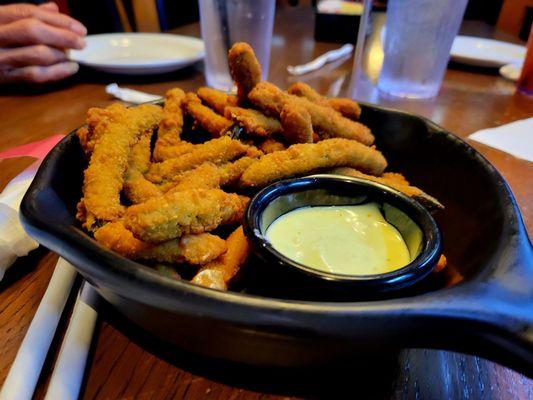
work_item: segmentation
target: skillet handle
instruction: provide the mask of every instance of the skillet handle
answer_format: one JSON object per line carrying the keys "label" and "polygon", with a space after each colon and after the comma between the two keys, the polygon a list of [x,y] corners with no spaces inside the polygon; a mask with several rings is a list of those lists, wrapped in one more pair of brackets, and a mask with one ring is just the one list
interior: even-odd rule
{"label": "skillet handle", "polygon": [[[489,276],[457,287],[445,294],[431,306],[436,307],[438,317],[434,328],[441,329],[446,333],[446,337],[433,336],[439,343],[432,343],[437,347],[474,354],[498,362],[533,378],[533,250],[525,229],[517,239],[515,248],[500,260]],[[432,328],[432,334],[436,333]]]}

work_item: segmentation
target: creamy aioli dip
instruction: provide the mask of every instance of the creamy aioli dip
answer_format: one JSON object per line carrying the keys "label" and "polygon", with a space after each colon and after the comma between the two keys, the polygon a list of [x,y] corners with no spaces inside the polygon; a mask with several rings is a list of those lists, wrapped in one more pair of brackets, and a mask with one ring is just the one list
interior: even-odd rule
{"label": "creamy aioli dip", "polygon": [[360,205],[332,206],[317,206],[300,208],[287,213],[277,218],[267,229],[266,237],[275,249],[289,258],[314,269],[337,274],[358,275],[372,275],[394,271],[408,264],[411,260],[409,251],[401,235],[396,228],[385,220],[376,202]]}

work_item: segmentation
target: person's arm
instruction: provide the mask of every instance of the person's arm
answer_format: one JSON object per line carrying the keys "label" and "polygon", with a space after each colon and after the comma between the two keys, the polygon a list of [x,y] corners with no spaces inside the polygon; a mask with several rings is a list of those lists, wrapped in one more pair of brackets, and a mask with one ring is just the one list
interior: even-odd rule
{"label": "person's arm", "polygon": [[66,15],[59,13],[56,3],[47,3],[40,6],[25,4],[16,4],[4,6],[0,6],[0,84],[18,82],[31,82],[38,83],[63,79],[77,72],[78,65],[67,60],[65,49],[81,49],[86,45],[83,38],[86,34],[86,29],[80,22]]}

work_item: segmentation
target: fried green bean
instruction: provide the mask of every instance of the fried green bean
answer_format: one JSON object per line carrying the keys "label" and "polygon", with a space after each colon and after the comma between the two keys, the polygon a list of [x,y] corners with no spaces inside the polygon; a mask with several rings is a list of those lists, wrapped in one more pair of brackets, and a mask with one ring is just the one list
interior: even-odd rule
{"label": "fried green bean", "polygon": [[152,131],[149,131],[140,138],[139,142],[134,145],[129,155],[128,164],[124,180],[124,192],[127,198],[134,204],[143,202],[152,197],[156,197],[163,194],[158,187],[143,176],[148,171],[150,164],[151,151],[150,146]]}
{"label": "fried green bean", "polygon": [[226,136],[220,138],[211,140],[202,144],[195,146],[192,151],[176,158],[166,160],[162,162],[152,164],[146,176],[149,180],[155,183],[162,183],[166,181],[174,181],[179,173],[192,169],[205,162],[210,162],[219,164],[230,161],[246,153],[250,147],[237,140],[234,140]]}
{"label": "fried green bean", "polygon": [[358,120],[361,113],[361,108],[357,102],[348,98],[329,98],[321,95],[310,86],[302,82],[297,82],[290,87],[287,91],[289,93],[300,97],[304,97],[313,102],[322,105],[331,107],[345,117],[354,120]]}
{"label": "fried green bean", "polygon": [[309,174],[327,168],[347,166],[363,170],[371,174],[380,175],[387,166],[387,162],[381,153],[377,150],[352,140],[335,138],[323,140],[317,143],[307,144],[296,144],[291,146],[286,150],[272,153],[265,155],[245,170],[240,179],[241,186],[260,187],[278,180],[294,176]]}
{"label": "fried green bean", "polygon": [[239,105],[245,105],[248,101],[248,94],[256,84],[260,82],[262,77],[261,72],[261,67],[252,48],[249,44],[242,42],[238,42],[231,47],[228,53],[228,61],[231,74],[234,81],[237,86],[237,96]]}
{"label": "fried green bean", "polygon": [[219,189],[193,189],[170,193],[158,198],[154,198],[142,203],[128,207],[124,217],[124,222],[127,229],[131,230],[136,237],[144,241],[152,243],[158,243],[179,237],[185,234],[196,234],[211,231],[220,225],[241,222],[248,199],[239,195],[227,193]]}
{"label": "fried green bean", "polygon": [[134,108],[125,109],[105,122],[105,131],[97,140],[92,153],[88,168],[85,170],[83,190],[83,207],[85,211],[85,227],[92,231],[99,221],[114,221],[124,213],[124,207],[120,202],[120,193],[123,187],[125,174],[131,149],[143,133],[156,128],[162,117],[161,107],[153,105],[142,105]]}
{"label": "fried green bean", "polygon": [[330,107],[317,104],[305,98],[288,94],[269,82],[259,82],[250,92],[248,97],[251,102],[269,115],[279,117],[286,103],[291,102],[305,108],[310,115],[314,130],[324,137],[336,137],[356,140],[366,145],[371,145],[374,141],[374,137],[369,128],[362,124],[344,117],[339,113]]}

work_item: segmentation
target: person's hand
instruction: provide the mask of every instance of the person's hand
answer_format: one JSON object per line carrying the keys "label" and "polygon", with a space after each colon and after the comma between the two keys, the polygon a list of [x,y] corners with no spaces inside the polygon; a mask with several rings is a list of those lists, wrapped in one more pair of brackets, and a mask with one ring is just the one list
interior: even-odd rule
{"label": "person's hand", "polygon": [[84,37],[87,32],[86,28],[78,21],[66,15],[59,13],[57,5],[53,3],[47,3],[39,6],[24,4],[16,4],[4,6],[0,6],[0,83],[24,82],[39,83],[63,79],[77,72],[78,64],[67,61],[66,49],[82,49],[85,45]]}

